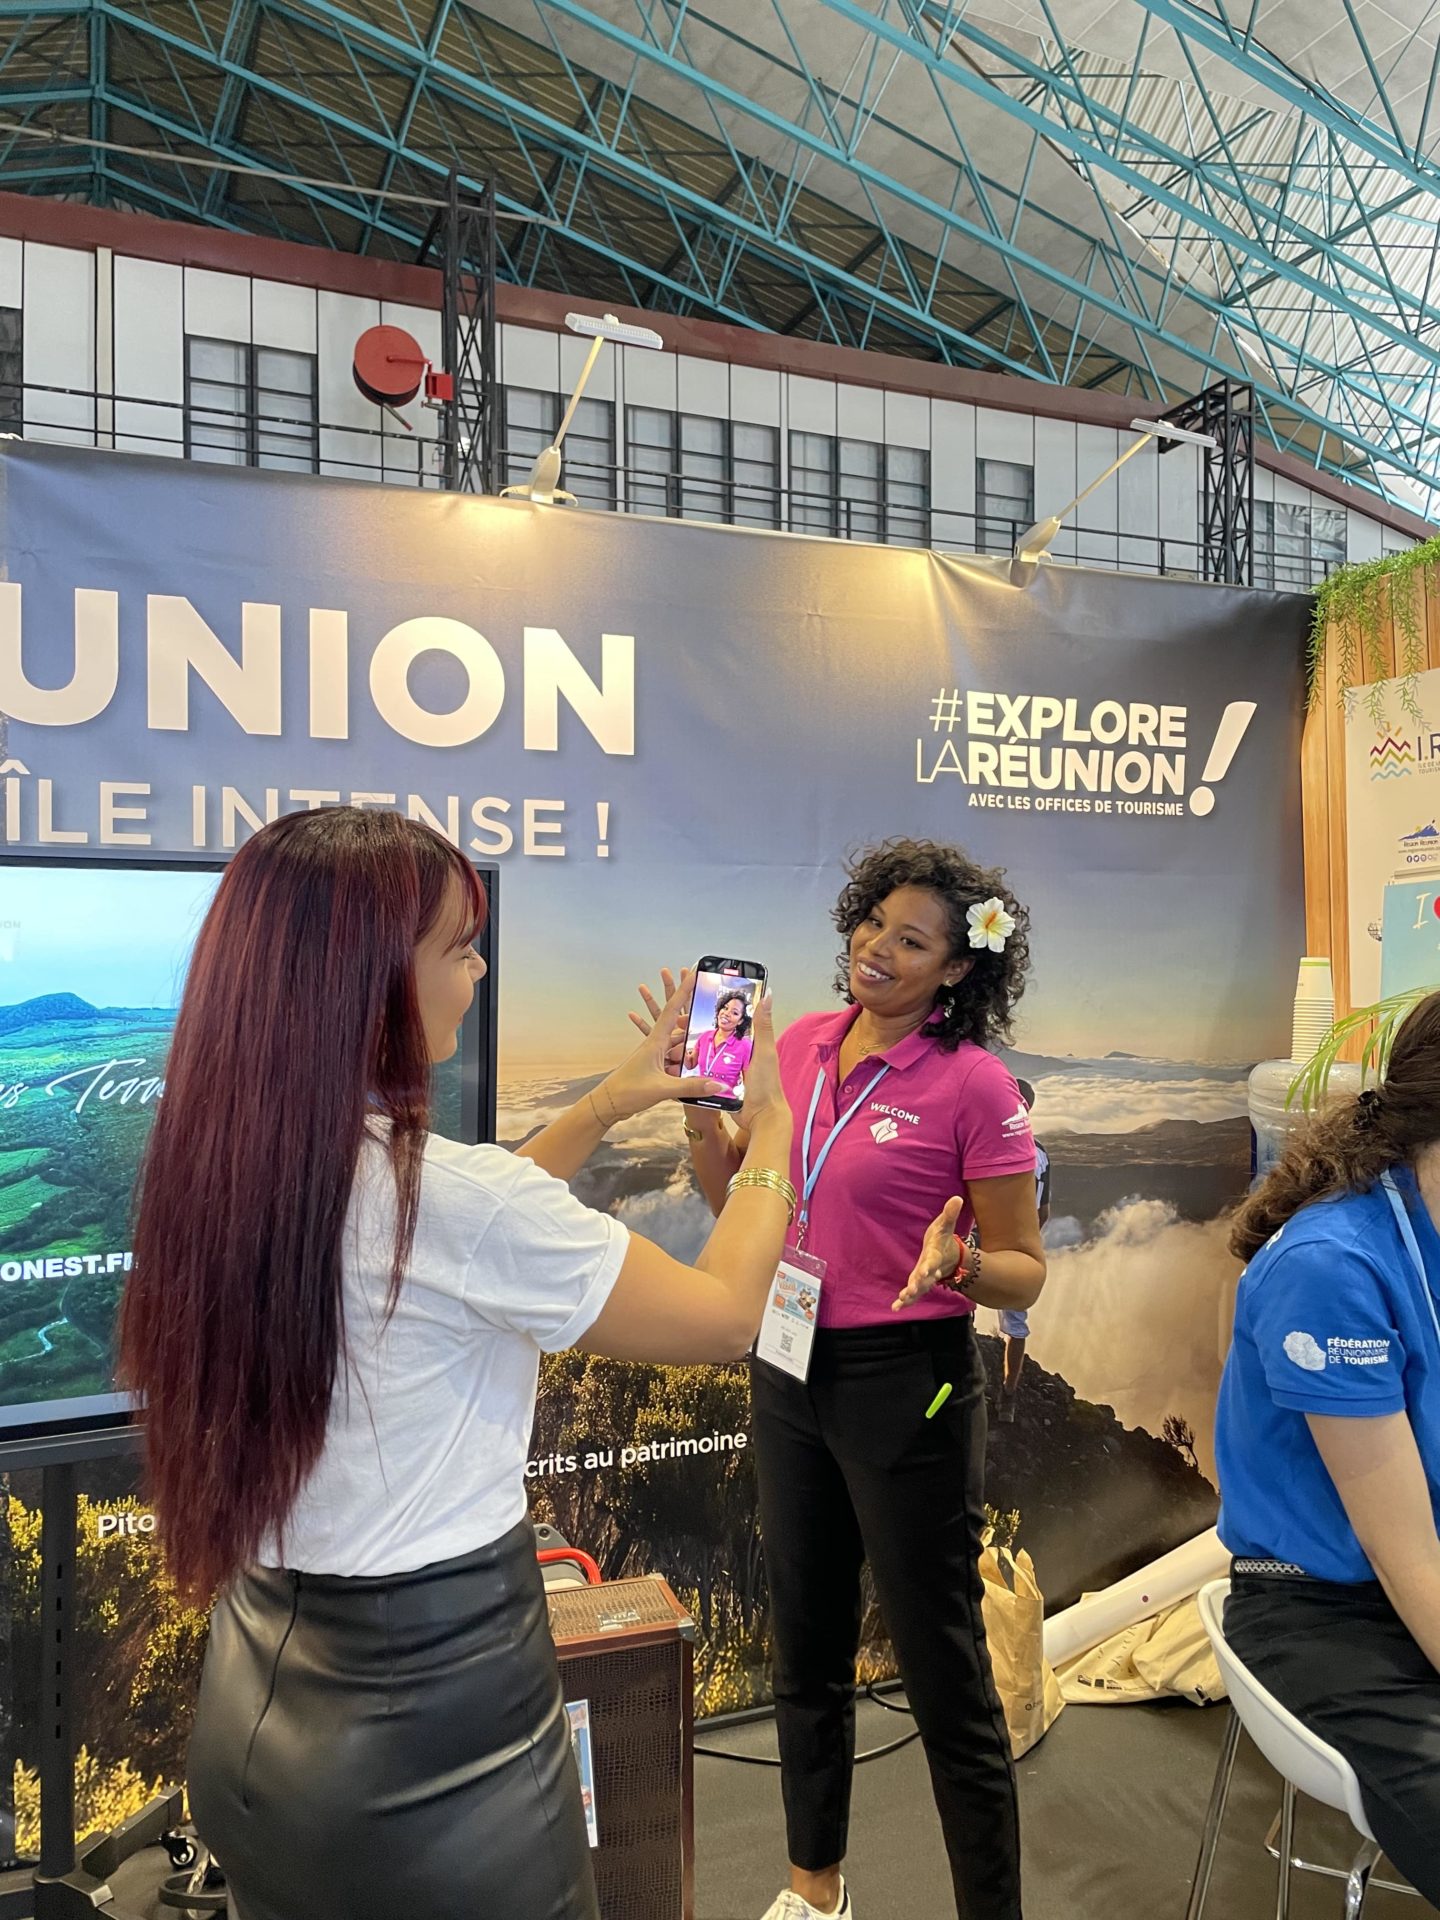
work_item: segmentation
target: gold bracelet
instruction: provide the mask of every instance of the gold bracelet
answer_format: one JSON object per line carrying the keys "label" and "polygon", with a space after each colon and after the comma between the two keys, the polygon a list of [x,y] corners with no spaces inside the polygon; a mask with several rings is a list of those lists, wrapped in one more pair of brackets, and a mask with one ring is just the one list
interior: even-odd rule
{"label": "gold bracelet", "polygon": [[793,1221],[798,1204],[798,1194],[792,1182],[784,1175],[769,1167],[742,1168],[728,1183],[727,1198],[733,1196],[737,1190],[744,1188],[757,1188],[775,1192],[785,1201],[790,1219]]}
{"label": "gold bracelet", "polygon": [[693,1126],[687,1119],[683,1124],[683,1130],[686,1137],[693,1142],[702,1142],[706,1136],[702,1130]]}
{"label": "gold bracelet", "polygon": [[615,1108],[613,1097],[607,1092],[607,1103],[611,1108],[614,1117],[608,1121],[603,1118],[595,1098],[595,1092],[593,1088],[587,1095],[594,1115],[603,1133],[607,1133],[614,1125],[618,1124],[622,1117]]}

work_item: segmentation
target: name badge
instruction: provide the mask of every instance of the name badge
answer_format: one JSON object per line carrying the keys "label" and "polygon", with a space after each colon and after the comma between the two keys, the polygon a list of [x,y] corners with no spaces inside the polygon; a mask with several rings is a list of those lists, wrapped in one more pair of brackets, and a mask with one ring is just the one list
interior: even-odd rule
{"label": "name badge", "polygon": [[803,1382],[807,1379],[825,1271],[825,1262],[795,1249],[787,1249],[780,1263],[770,1293],[754,1351],[757,1358]]}

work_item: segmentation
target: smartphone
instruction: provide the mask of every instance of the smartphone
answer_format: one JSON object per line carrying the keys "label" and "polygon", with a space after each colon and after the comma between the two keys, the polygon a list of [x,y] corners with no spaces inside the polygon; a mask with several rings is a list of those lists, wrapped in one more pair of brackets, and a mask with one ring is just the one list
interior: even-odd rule
{"label": "smartphone", "polygon": [[766,990],[767,973],[759,963],[708,955],[697,962],[691,1011],[685,1037],[682,1076],[721,1082],[732,1090],[727,1096],[699,1097],[686,1103],[728,1112],[739,1112],[745,1100],[745,1076],[753,1049],[753,1029],[756,1010]]}

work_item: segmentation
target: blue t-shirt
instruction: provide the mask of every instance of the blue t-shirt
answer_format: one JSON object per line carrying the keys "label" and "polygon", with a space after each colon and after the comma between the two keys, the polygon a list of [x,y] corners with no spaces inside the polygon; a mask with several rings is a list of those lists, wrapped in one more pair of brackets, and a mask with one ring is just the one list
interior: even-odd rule
{"label": "blue t-shirt", "polygon": [[[1216,1449],[1221,1489],[1220,1538],[1232,1555],[1293,1563],[1317,1579],[1353,1584],[1376,1578],[1308,1429],[1306,1414],[1375,1417],[1406,1411],[1414,1431],[1440,1527],[1440,1346],[1432,1316],[1384,1188],[1378,1185],[1368,1193],[1344,1195],[1303,1208],[1255,1255],[1239,1282],[1233,1342],[1217,1405]],[[1407,1207],[1433,1295],[1440,1296],[1440,1241],[1408,1168],[1396,1167],[1394,1178]]]}

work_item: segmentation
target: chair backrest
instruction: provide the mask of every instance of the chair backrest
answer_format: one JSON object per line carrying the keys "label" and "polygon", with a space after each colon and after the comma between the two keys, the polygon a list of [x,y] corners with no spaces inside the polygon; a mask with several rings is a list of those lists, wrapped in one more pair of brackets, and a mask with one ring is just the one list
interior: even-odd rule
{"label": "chair backrest", "polygon": [[1251,1738],[1271,1765],[1307,1797],[1346,1813],[1357,1830],[1366,1838],[1373,1839],[1361,1800],[1357,1778],[1348,1762],[1335,1750],[1308,1729],[1260,1684],[1229,1644],[1224,1631],[1224,1609],[1230,1590],[1229,1580],[1217,1580],[1202,1588],[1198,1597],[1199,1611],[1229,1692],[1233,1708]]}

